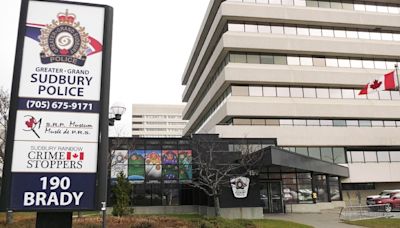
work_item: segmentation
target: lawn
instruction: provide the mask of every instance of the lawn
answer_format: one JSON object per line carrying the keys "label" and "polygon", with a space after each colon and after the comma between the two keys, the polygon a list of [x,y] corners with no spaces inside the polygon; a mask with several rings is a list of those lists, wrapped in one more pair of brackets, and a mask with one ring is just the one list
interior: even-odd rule
{"label": "lawn", "polygon": [[367,227],[376,228],[400,228],[400,219],[386,218],[380,218],[378,219],[371,219],[355,221],[346,221],[346,223],[356,225]]}
{"label": "lawn", "polygon": [[[258,220],[236,219],[234,220],[218,218],[207,218],[197,215],[134,215],[120,218],[111,216],[107,216],[107,228],[119,228],[123,227],[134,228],[159,228],[157,227],[174,228],[178,227],[187,228],[263,228],[279,228],[283,227],[296,228],[310,228],[311,226],[304,225],[286,221],[276,220]],[[21,228],[35,227],[35,213],[14,213],[14,223],[10,226],[5,226],[5,214],[0,212],[0,227]],[[89,228],[101,227],[101,219],[98,215],[90,216],[87,215],[81,218],[74,217],[73,224],[73,228],[84,228],[91,227]]]}

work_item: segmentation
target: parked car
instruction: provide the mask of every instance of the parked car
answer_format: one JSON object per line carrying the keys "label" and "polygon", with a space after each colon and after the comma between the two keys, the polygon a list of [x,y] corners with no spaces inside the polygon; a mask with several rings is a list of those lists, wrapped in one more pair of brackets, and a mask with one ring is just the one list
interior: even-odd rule
{"label": "parked car", "polygon": [[400,193],[400,189],[397,189],[393,190],[386,190],[382,191],[379,195],[373,195],[367,196],[366,200],[366,204],[369,205],[374,205],[376,199],[381,199],[390,198],[391,194]]}
{"label": "parked car", "polygon": [[389,198],[379,198],[375,200],[375,204],[378,205],[385,205],[384,208],[384,209],[386,212],[390,212],[394,209],[399,209],[400,207],[400,193],[392,193]]}

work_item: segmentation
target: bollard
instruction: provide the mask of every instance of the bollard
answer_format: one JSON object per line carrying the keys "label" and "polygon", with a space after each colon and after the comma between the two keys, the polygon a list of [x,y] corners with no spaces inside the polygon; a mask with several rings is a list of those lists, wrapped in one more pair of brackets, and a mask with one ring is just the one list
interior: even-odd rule
{"label": "bollard", "polygon": [[6,215],[6,224],[12,224],[13,222],[13,214],[12,210],[7,210]]}
{"label": "bollard", "polygon": [[101,210],[102,212],[102,228],[106,228],[106,202],[101,202],[102,206]]}

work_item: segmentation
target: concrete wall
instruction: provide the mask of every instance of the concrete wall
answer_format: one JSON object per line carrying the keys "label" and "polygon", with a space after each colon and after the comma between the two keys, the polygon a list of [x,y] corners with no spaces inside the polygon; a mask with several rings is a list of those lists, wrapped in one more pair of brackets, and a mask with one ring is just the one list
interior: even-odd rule
{"label": "concrete wall", "polygon": [[183,205],[179,206],[141,206],[133,207],[134,209],[134,213],[137,214],[197,214],[199,211],[199,206],[195,205]]}
{"label": "concrete wall", "polygon": [[342,201],[334,201],[332,202],[323,202],[315,204],[289,204],[285,205],[286,209],[286,213],[319,213],[323,210],[333,209],[335,208],[344,207],[346,202]]}
{"label": "concrete wall", "polygon": [[[215,212],[214,207],[201,206],[195,205],[184,205],[180,206],[154,206],[134,207],[134,213],[137,214],[197,214],[206,216],[213,217]],[[290,204],[286,205],[286,213],[319,213],[323,210],[332,209],[345,206],[345,201],[335,201],[333,202],[323,202],[315,204]],[[221,216],[225,218],[232,219],[236,219],[240,218],[245,219],[263,219],[263,211],[262,207],[238,207],[236,208],[221,208]],[[111,209],[107,211],[111,214]]]}
{"label": "concrete wall", "polygon": [[[214,207],[201,206],[195,205],[184,205],[182,206],[160,206],[138,207],[134,207],[135,214],[188,214],[198,214],[210,217],[213,217],[215,212]],[[344,201],[335,201],[331,202],[324,202],[313,204],[286,204],[286,213],[319,213],[323,210],[333,209],[346,206]],[[243,219],[263,219],[263,211],[262,207],[238,207],[236,208],[221,208],[221,215],[223,218],[234,219],[242,218]]]}
{"label": "concrete wall", "polygon": [[[184,205],[180,206],[152,206],[134,207],[134,213],[137,214],[198,214],[211,217],[214,216],[215,211],[213,207],[202,206],[194,205]],[[225,218],[234,219],[242,218],[245,219],[263,219],[263,211],[261,207],[244,207],[242,208],[221,208],[221,216]]]}

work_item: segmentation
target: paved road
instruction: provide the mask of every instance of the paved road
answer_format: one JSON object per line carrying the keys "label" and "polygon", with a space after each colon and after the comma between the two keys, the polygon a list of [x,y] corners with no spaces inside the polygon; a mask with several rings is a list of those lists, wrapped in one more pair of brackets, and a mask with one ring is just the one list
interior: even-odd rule
{"label": "paved road", "polygon": [[310,225],[316,228],[357,228],[362,226],[348,225],[340,222],[339,217],[339,210],[326,210],[321,213],[298,213],[276,214],[265,214],[263,218],[270,219],[277,219],[290,221],[305,224]]}

